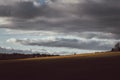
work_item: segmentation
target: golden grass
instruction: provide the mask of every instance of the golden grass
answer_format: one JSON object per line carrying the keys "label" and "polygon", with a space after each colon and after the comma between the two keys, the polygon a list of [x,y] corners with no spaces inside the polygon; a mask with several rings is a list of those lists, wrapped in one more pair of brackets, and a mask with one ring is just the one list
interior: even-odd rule
{"label": "golden grass", "polygon": [[79,59],[77,58],[82,59],[90,58],[88,59],[93,58],[98,58],[107,57],[120,56],[120,52],[98,52],[94,53],[87,53],[74,55],[70,55],[58,56],[47,57],[43,57],[29,58],[21,59],[7,60],[0,60],[0,63],[8,63],[13,62],[26,61],[42,61],[45,60],[43,61],[50,60],[60,60],[64,59],[62,60],[67,59]]}

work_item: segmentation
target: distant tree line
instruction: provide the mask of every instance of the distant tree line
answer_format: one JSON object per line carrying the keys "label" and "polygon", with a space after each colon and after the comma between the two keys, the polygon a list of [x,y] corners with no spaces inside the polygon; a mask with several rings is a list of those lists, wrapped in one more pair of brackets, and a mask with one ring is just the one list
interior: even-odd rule
{"label": "distant tree line", "polygon": [[16,53],[8,54],[4,53],[0,53],[0,60],[7,60],[12,59],[16,59],[29,58],[42,57],[47,57],[54,56],[58,56],[60,55],[48,54],[42,54],[38,53],[32,54],[24,54]]}

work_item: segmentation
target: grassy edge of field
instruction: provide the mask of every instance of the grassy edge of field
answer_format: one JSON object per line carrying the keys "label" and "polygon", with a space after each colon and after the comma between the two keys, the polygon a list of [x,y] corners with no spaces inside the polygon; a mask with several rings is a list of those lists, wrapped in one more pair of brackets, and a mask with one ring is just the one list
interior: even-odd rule
{"label": "grassy edge of field", "polygon": [[42,57],[30,58],[20,59],[6,60],[0,60],[0,64],[5,63],[11,63],[15,62],[28,61],[44,61],[48,60],[46,61],[51,60],[60,60],[73,59],[87,59],[96,58],[100,58],[107,57],[105,58],[109,57],[120,56],[120,52],[98,52],[94,53],[87,53],[74,55],[70,55],[58,56],[46,57]]}

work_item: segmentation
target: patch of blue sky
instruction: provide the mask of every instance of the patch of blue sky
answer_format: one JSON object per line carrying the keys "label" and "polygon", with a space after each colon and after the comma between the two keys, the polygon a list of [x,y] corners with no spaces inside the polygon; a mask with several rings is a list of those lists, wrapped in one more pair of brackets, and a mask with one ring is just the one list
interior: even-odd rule
{"label": "patch of blue sky", "polygon": [[45,5],[46,4],[46,0],[39,0],[39,1],[41,5]]}

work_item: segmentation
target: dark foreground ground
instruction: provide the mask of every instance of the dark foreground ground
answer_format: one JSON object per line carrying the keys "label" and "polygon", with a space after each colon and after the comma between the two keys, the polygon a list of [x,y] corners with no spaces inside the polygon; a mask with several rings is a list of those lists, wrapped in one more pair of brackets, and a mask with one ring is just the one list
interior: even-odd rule
{"label": "dark foreground ground", "polygon": [[48,58],[39,58],[15,60],[0,61],[0,80],[120,80],[120,53],[99,53],[95,54],[88,54],[84,55],[66,56],[50,57]]}

